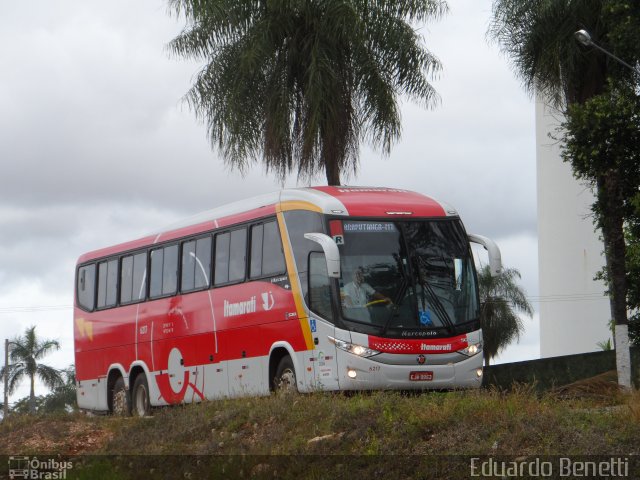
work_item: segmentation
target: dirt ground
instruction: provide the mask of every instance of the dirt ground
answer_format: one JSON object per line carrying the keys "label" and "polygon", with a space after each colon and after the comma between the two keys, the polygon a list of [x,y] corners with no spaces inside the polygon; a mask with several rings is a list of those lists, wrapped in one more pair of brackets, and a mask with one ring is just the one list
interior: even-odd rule
{"label": "dirt ground", "polygon": [[2,442],[0,442],[0,455],[23,455],[33,453],[43,454],[52,453],[63,455],[71,455],[97,452],[113,437],[113,433],[96,422],[89,419],[82,421],[70,421],[66,419],[54,419],[49,418],[25,423],[20,425],[20,420],[15,421],[19,423],[11,428],[2,428]]}

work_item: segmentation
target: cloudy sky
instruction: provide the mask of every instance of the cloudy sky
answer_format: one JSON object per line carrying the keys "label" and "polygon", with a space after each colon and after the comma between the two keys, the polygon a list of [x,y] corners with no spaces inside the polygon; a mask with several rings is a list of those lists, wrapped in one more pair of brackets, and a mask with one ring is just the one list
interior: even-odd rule
{"label": "cloudy sky", "polygon": [[[74,362],[72,313],[74,264],[81,252],[135,238],[181,218],[233,200],[280,189],[281,184],[258,165],[244,177],[225,168],[216,153],[211,151],[202,126],[181,100],[201,65],[168,56],[165,46],[183,27],[184,21],[169,15],[164,0],[91,2],[34,0],[4,4],[0,26],[0,339],[12,338],[34,324],[40,336],[59,340],[62,349],[46,359],[51,365],[62,368]],[[538,297],[537,264],[534,103],[522,90],[496,46],[487,43],[485,35],[490,16],[491,0],[449,0],[450,14],[422,29],[428,48],[442,61],[444,69],[433,82],[442,99],[437,107],[428,111],[406,103],[403,108],[403,134],[387,159],[364,146],[358,175],[349,179],[349,184],[374,185],[411,189],[428,194],[457,207],[469,232],[490,236],[500,244],[505,265],[520,269],[523,285],[533,302]],[[520,342],[502,355],[501,362],[539,357],[538,316],[524,321],[528,330]],[[26,384],[12,400],[27,394]],[[296,186],[295,177],[285,185]]]}

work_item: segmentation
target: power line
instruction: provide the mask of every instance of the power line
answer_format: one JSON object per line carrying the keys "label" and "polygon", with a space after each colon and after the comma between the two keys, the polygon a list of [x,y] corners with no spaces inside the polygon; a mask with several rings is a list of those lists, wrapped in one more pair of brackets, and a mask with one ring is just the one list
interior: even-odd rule
{"label": "power line", "polygon": [[608,300],[609,296],[603,293],[580,294],[574,293],[576,294],[560,294],[540,296],[529,296],[527,297],[530,301],[538,303],[561,302],[572,302],[589,301]]}
{"label": "power line", "polygon": [[66,310],[74,307],[71,305],[31,305],[29,306],[18,306],[0,307],[0,314],[17,313],[31,313],[51,311],[55,311]]}

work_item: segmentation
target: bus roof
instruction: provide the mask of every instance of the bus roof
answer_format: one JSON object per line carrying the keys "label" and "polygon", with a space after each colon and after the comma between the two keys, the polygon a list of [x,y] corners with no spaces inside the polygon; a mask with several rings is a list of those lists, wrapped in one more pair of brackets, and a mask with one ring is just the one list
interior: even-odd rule
{"label": "bus roof", "polygon": [[408,190],[382,187],[330,186],[287,189],[224,205],[220,207],[191,216],[151,234],[139,239],[86,253],[78,259],[78,263],[140,248],[158,243],[220,228],[272,215],[278,211],[291,210],[312,210],[331,215],[379,218],[389,217],[394,218],[437,217],[454,216],[458,213],[449,206],[424,195]]}

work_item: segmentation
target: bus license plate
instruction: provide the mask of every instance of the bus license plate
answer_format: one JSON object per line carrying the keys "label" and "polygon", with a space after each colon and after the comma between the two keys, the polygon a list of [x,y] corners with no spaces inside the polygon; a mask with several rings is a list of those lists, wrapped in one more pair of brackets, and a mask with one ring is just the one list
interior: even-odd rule
{"label": "bus license plate", "polygon": [[410,373],[409,377],[410,381],[432,381],[433,379],[433,372],[431,371],[413,371],[415,372],[410,372]]}

